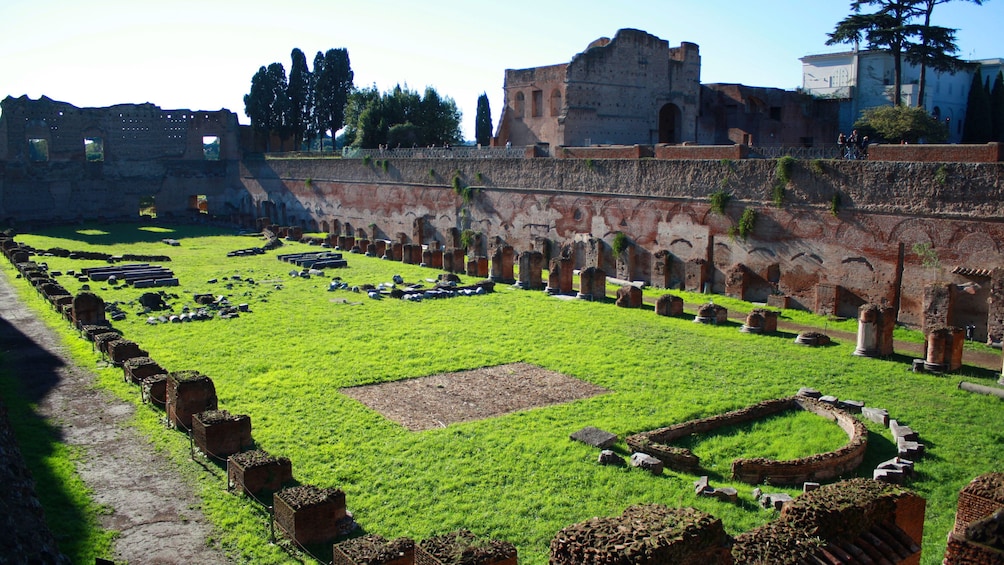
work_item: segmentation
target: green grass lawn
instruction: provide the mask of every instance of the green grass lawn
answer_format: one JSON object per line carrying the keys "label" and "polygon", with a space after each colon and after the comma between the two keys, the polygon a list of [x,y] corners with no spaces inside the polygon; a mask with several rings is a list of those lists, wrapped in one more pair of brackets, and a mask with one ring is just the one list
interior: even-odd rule
{"label": "green grass lawn", "polygon": [[[395,273],[414,283],[438,275],[434,270],[347,254],[350,267],[307,280],[288,276],[292,268],[274,255],[226,259],[226,251],[260,245],[259,240],[206,229],[125,225],[81,230],[68,228],[18,236],[17,240],[34,246],[144,254],[167,254],[182,287],[163,289],[176,294],[175,311],[192,302],[192,293],[227,294],[233,303],[248,302],[252,311],[236,319],[149,326],[135,304],[123,304],[130,318],[114,324],[168,370],[196,369],[213,378],[223,410],[251,415],[254,439],[263,450],[292,459],[294,476],[302,483],[344,489],[350,510],[365,532],[421,539],[460,528],[516,543],[522,565],[546,564],[549,541],[561,527],[596,516],[620,514],[629,504],[648,503],[695,507],[721,518],[730,534],[745,531],[776,517],[752,504],[750,486],[728,480],[730,459],[737,456],[797,457],[836,448],[847,439],[835,424],[797,412],[749,426],[689,440],[718,486],[736,486],[743,504],[732,505],[692,494],[695,476],[669,471],[659,478],[639,470],[598,466],[596,449],[568,439],[570,433],[591,425],[621,436],[744,407],[761,400],[794,394],[802,385],[883,408],[918,432],[929,450],[911,487],[928,500],[923,563],[940,563],[960,488],[977,475],[1000,469],[1004,456],[1004,420],[999,399],[957,391],[959,378],[992,385],[994,372],[972,369],[951,377],[911,373],[908,358],[886,360],[852,357],[853,341],[819,349],[794,345],[791,335],[743,335],[736,324],[704,326],[685,318],[656,317],[651,308],[621,309],[608,302],[567,301],[501,286],[491,295],[415,303],[326,290],[330,278],[338,275],[351,284],[389,282]],[[342,388],[515,362],[531,363],[602,386],[611,393],[574,402],[412,433],[338,391]],[[266,516],[257,504],[226,492],[224,474],[218,467],[188,462],[188,441],[181,433],[164,430],[156,410],[137,410],[136,422],[165,454],[200,481],[205,508],[225,548],[252,563],[279,563],[294,560],[268,541]],[[19,280],[24,297],[64,334],[79,362],[95,367],[93,352]],[[869,423],[871,439],[863,475],[871,477],[871,466],[896,454],[888,431]],[[139,403],[139,390],[122,382],[120,369],[96,369],[101,386]],[[133,302],[143,290],[102,288],[102,283],[89,283],[107,301]],[[65,271],[101,263],[45,257],[51,269]],[[826,324],[825,319],[798,313],[800,323]],[[57,279],[73,292],[80,284],[66,275]],[[288,243],[279,253],[319,248]],[[182,241],[179,248],[158,243],[165,236]]]}

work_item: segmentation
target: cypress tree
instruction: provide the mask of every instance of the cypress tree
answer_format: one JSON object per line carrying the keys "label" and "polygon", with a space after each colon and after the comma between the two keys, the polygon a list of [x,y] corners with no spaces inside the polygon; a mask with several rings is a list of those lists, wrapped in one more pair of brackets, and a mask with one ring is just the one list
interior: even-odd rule
{"label": "cypress tree", "polygon": [[493,127],[489,100],[486,93],[482,93],[479,97],[477,103],[475,128],[476,128],[475,136],[477,144],[484,146],[490,145]]}
{"label": "cypress tree", "polygon": [[973,77],[967,101],[966,113],[963,128],[962,143],[986,143],[991,140],[993,131],[990,97],[981,79],[980,67],[978,65],[974,70]]}

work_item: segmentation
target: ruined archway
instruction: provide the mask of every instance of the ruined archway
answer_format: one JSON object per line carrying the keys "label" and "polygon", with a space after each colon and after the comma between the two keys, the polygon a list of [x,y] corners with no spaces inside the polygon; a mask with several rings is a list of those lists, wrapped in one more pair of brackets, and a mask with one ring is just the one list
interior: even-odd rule
{"label": "ruined archway", "polygon": [[677,105],[670,103],[664,105],[659,112],[659,143],[678,143],[681,138],[680,132],[681,118],[681,110]]}

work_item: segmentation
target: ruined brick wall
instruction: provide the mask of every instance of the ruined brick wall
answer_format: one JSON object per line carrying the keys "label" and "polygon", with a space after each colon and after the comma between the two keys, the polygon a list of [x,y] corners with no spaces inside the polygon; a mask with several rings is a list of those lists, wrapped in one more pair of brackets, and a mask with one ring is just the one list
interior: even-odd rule
{"label": "ruined brick wall", "polygon": [[[668,42],[640,30],[625,29],[619,30],[610,43],[595,45],[573,57],[566,70],[564,126],[563,136],[551,144],[564,145],[619,144],[696,141],[696,124],[700,91],[700,61],[698,45],[685,43],[675,50],[669,49]],[[667,133],[668,139],[660,139],[660,112],[669,104],[675,105],[678,112],[672,133]]]}
{"label": "ruined brick wall", "polygon": [[869,148],[868,159],[874,161],[927,162],[950,163],[962,162],[979,163],[991,163],[1004,161],[1004,144],[994,142],[983,145],[966,145],[944,144],[931,145],[925,144],[903,145],[874,145]]}
{"label": "ruined brick wall", "polygon": [[565,74],[567,63],[520,70],[506,69],[504,82],[505,104],[496,134],[496,145],[504,145],[508,142],[515,146],[526,146],[542,142],[557,145],[562,143],[562,127],[559,119],[565,111]]}
{"label": "ruined brick wall", "polygon": [[[815,171],[809,162],[796,161],[781,208],[770,203],[775,164],[774,160],[698,161],[615,159],[439,160],[389,160],[387,171],[355,160],[286,160],[246,161],[241,163],[241,199],[231,205],[283,225],[314,221],[324,224],[376,225],[382,234],[411,233],[414,219],[426,218],[427,238],[448,243],[448,234],[463,223],[458,210],[466,207],[444,178],[431,178],[428,171],[459,171],[463,182],[479,187],[469,207],[471,229],[482,232],[489,241],[497,237],[521,251],[540,247],[542,241],[559,245],[589,236],[610,244],[619,230],[651,258],[663,251],[671,256],[670,282],[682,283],[684,266],[692,259],[708,261],[714,292],[725,292],[725,272],[740,263],[756,273],[775,272],[777,291],[789,297],[793,306],[813,310],[818,285],[839,285],[841,290],[835,314],[850,317],[865,303],[900,305],[899,321],[920,326],[924,286],[938,281],[960,285],[983,284],[981,280],[949,272],[954,264],[985,268],[1004,266],[1004,255],[998,242],[1004,240],[1004,227],[994,219],[1004,215],[1002,164],[952,164],[953,176],[943,185],[934,178],[939,165],[828,161]],[[758,211],[755,229],[746,240],[727,236],[747,206]],[[968,304],[976,330],[977,340],[987,336],[987,305]],[[723,215],[712,212],[708,196],[724,186],[733,196]],[[930,245],[943,268],[929,268],[912,249],[916,243]],[[834,193],[841,197],[835,214],[831,207]]]}
{"label": "ruined brick wall", "polygon": [[737,84],[706,84],[701,87],[701,112],[698,124],[698,142],[704,144],[739,144],[757,146],[783,145],[787,146],[806,147],[829,145],[834,144],[839,133],[839,103],[835,100],[816,100],[804,94],[775,88],[754,87]]}

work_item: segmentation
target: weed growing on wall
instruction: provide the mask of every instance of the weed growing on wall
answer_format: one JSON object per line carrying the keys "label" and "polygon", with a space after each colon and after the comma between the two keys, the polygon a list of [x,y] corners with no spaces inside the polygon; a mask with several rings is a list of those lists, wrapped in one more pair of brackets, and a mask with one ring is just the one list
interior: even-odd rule
{"label": "weed growing on wall", "polygon": [[364,155],[363,160],[363,164],[367,166],[371,165],[372,159],[370,155]]}
{"label": "weed growing on wall", "polygon": [[615,255],[618,256],[622,254],[629,246],[630,242],[627,236],[622,232],[619,231],[615,233],[612,243],[612,249]]}
{"label": "weed growing on wall", "polygon": [[940,165],[936,170],[934,174],[934,179],[938,184],[943,186],[947,184],[948,178],[948,170],[946,165]]}
{"label": "weed growing on wall", "polygon": [[839,208],[841,204],[841,196],[839,192],[835,191],[831,198],[830,203],[830,213],[834,216],[838,215]]}
{"label": "weed growing on wall", "polygon": [[817,158],[810,161],[809,167],[812,174],[818,177],[825,175],[825,170],[823,160]]}
{"label": "weed growing on wall", "polygon": [[772,200],[775,206],[782,208],[785,196],[785,188],[791,181],[792,168],[795,162],[795,158],[790,156],[785,156],[778,159],[775,169],[775,174],[776,180],[772,188]]}
{"label": "weed growing on wall", "polygon": [[756,211],[752,208],[745,208],[738,223],[738,236],[745,241],[752,233],[755,226],[756,218]]}
{"label": "weed growing on wall", "polygon": [[728,203],[731,198],[731,193],[724,190],[720,190],[713,192],[710,196],[711,211],[720,215],[725,215],[725,210]]}

